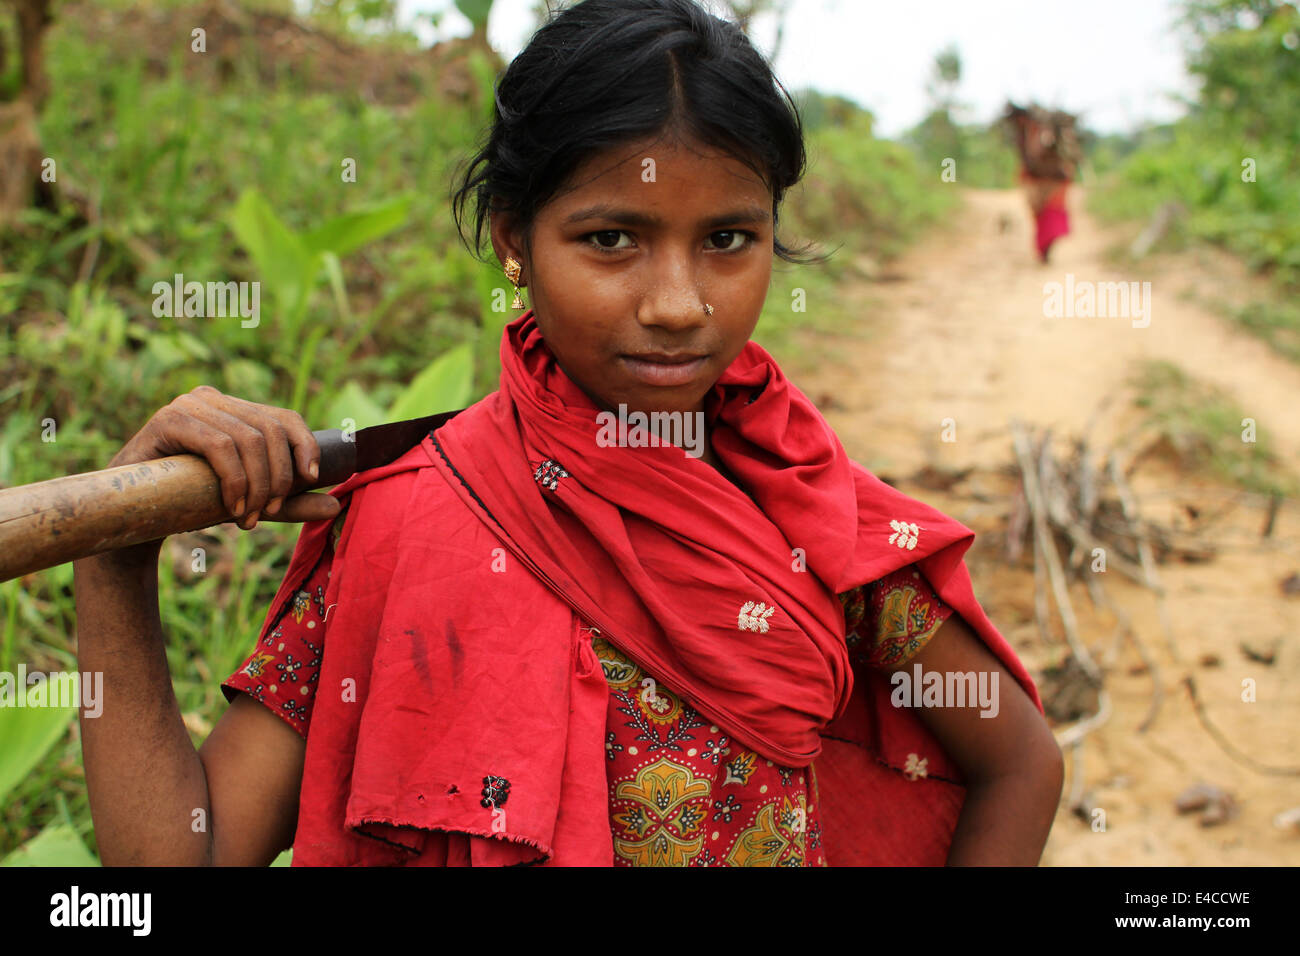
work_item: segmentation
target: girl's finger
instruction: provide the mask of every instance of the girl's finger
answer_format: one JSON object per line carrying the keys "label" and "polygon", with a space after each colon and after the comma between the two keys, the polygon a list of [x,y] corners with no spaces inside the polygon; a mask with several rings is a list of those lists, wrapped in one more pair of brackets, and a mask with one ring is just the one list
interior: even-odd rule
{"label": "girl's finger", "polygon": [[275,407],[266,407],[267,413],[275,418],[285,432],[298,475],[314,480],[318,476],[311,471],[314,466],[318,470],[320,455],[319,445],[312,431],[299,413],[291,409]]}
{"label": "girl's finger", "polygon": [[[272,517],[290,491],[296,475],[295,461],[297,454],[291,443],[290,433],[286,423],[292,424],[290,416],[302,419],[293,412],[244,400],[212,389],[204,394],[203,401],[252,427],[263,436],[266,452],[268,489],[264,517]],[[250,497],[249,508],[256,504]]]}
{"label": "girl's finger", "polygon": [[288,497],[275,515],[266,515],[263,520],[289,523],[313,521],[337,517],[341,507],[339,500],[331,494],[324,492],[309,492]]}
{"label": "girl's finger", "polygon": [[[214,400],[206,394],[201,397],[192,392],[177,399],[174,403],[190,416],[228,434],[235,442],[246,477],[245,515],[263,511],[270,496],[270,441],[261,431],[241,418],[227,412]],[[218,393],[217,398],[226,398]]]}

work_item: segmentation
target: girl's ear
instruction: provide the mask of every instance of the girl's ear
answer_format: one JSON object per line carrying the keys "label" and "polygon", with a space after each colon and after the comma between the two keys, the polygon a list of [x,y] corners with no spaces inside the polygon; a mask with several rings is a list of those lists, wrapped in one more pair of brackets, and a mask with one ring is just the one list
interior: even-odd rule
{"label": "girl's ear", "polygon": [[519,284],[522,288],[526,284],[527,270],[527,259],[524,251],[518,226],[517,217],[510,213],[493,211],[490,215],[490,236],[492,245],[500,263],[505,264],[507,257],[512,257],[523,266]]}

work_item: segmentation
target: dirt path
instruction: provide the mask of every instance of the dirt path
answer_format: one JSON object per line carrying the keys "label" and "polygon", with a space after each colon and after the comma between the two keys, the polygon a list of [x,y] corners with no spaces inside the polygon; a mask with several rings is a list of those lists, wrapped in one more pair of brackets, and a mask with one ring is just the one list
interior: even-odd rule
{"label": "dirt path", "polygon": [[[1106,447],[1139,419],[1124,383],[1134,360],[1159,357],[1226,391],[1290,463],[1300,462],[1300,369],[1189,297],[1188,292],[1240,299],[1251,287],[1241,268],[1223,258],[1187,253],[1144,262],[1137,271],[1109,265],[1105,253],[1127,234],[1097,226],[1071,197],[1072,234],[1057,244],[1049,267],[1034,261],[1025,201],[1014,191],[969,191],[954,224],[913,249],[879,281],[847,289],[871,319],[864,336],[835,343],[845,362],[791,372],[813,394],[835,396],[824,411],[852,456],[880,474],[902,477],[927,464],[947,468],[980,466],[975,477],[944,492],[899,483],[901,488],[962,520],[980,535],[968,557],[981,603],[1033,669],[1051,653],[1037,635],[1032,564],[1008,565],[1001,544],[1012,479],[994,468],[1012,461],[1007,420],[1054,426],[1056,436],[1080,435],[1101,403],[1091,440]],[[1263,774],[1228,756],[1199,723],[1181,678],[1193,675],[1210,719],[1238,749],[1263,765],[1300,766],[1300,598],[1284,596],[1278,581],[1300,567],[1300,506],[1284,503],[1271,538],[1260,539],[1264,502],[1157,460],[1140,467],[1133,480],[1147,516],[1197,530],[1219,550],[1210,563],[1163,565],[1174,650],[1163,636],[1155,596],[1111,572],[1105,580],[1106,591],[1124,608],[1157,664],[1164,700],[1157,723],[1144,734],[1136,731],[1152,699],[1154,681],[1131,646],[1114,647],[1115,618],[1092,607],[1082,584],[1070,592],[1085,640],[1105,663],[1114,712],[1108,723],[1087,738],[1078,770],[1089,806],[1105,811],[1104,831],[1061,808],[1043,860],[1050,865],[1300,864],[1300,830],[1281,830],[1272,823],[1278,813],[1300,805],[1300,777]],[[1150,281],[1150,326],[1135,328],[1131,317],[1045,317],[1044,282],[1064,282],[1067,272],[1078,282]],[[1225,824],[1206,828],[1173,808],[1176,795],[1201,780],[1225,788],[1235,797],[1239,812]],[[1240,647],[1279,647],[1271,666],[1251,659]],[[1256,682],[1256,702],[1241,700],[1246,678]],[[941,441],[944,418],[955,423],[956,441]]]}
{"label": "dirt path", "polygon": [[[1165,359],[1180,364],[1188,373],[1225,388],[1290,461],[1300,461],[1300,368],[1184,296],[1190,288],[1216,292],[1245,280],[1227,261],[1193,262],[1186,257],[1146,263],[1138,270],[1120,270],[1105,264],[1105,252],[1117,237],[1080,212],[1080,196],[1072,196],[1072,233],[1053,248],[1051,265],[1041,266],[1032,256],[1029,216],[1019,192],[970,190],[954,226],[914,249],[888,271],[901,280],[864,286],[865,310],[879,328],[865,375],[856,371],[827,379],[842,407],[827,414],[850,450],[886,458],[908,471],[926,454],[940,454],[940,421],[953,418],[959,440],[941,449],[946,464],[969,464],[1001,458],[1001,442],[988,446],[981,437],[1000,433],[1012,414],[1069,432],[1080,432],[1100,401],[1119,392],[1133,358]],[[1067,272],[1078,282],[1151,282],[1150,325],[1136,328],[1132,318],[1045,317],[1044,283],[1065,283]]]}

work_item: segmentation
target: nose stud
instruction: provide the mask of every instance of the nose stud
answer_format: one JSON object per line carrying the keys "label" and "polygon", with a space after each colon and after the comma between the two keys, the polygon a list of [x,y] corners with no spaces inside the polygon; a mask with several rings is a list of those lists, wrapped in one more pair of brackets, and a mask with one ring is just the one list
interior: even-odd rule
{"label": "nose stud", "polygon": [[704,307],[705,314],[712,315],[714,311],[713,307],[709,304],[705,302]]}

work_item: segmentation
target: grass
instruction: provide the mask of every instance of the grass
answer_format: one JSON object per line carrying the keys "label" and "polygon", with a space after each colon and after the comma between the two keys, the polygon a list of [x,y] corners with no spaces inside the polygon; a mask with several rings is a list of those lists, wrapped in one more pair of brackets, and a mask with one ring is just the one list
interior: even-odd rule
{"label": "grass", "polygon": [[1220,479],[1249,491],[1293,497],[1300,493],[1300,482],[1294,472],[1286,468],[1271,448],[1267,434],[1251,433],[1249,417],[1217,388],[1195,379],[1177,365],[1166,361],[1146,361],[1136,368],[1130,382],[1136,389],[1136,405],[1146,410],[1148,420],[1176,451],[1182,462],[1193,468],[1202,469]]}
{"label": "grass", "polygon": [[1256,302],[1242,307],[1231,309],[1228,313],[1240,326],[1268,343],[1276,352],[1300,364],[1300,308],[1289,302]]}
{"label": "grass", "polygon": [[[1300,290],[1300,176],[1293,158],[1277,145],[1213,136],[1192,120],[1149,134],[1149,141],[1107,171],[1089,197],[1089,210],[1104,221],[1147,220],[1166,202],[1179,202],[1184,212],[1157,247],[1175,251],[1199,243],[1216,245],[1241,258],[1253,270],[1269,279],[1274,303],[1261,303],[1245,308],[1220,307],[1220,312],[1245,330],[1260,337],[1283,356],[1300,362],[1300,310],[1289,304]],[[1239,165],[1242,156],[1256,163],[1252,173]]]}

